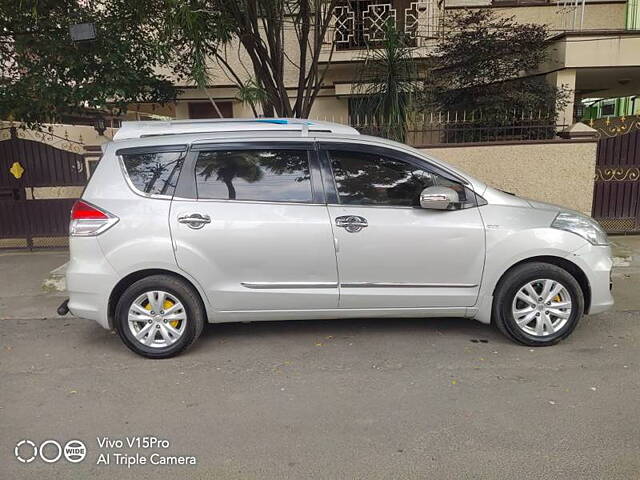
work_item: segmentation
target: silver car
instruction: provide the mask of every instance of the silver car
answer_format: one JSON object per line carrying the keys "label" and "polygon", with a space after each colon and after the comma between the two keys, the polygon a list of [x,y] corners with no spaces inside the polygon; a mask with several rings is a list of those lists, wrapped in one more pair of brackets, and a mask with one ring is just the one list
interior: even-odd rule
{"label": "silver car", "polygon": [[107,329],[115,329],[128,348],[149,358],[165,358],[179,353],[196,341],[206,322],[382,317],[466,317],[494,324],[514,341],[531,346],[552,345],[572,333],[582,315],[600,313],[614,304],[610,291],[611,252],[606,235],[594,220],[575,211],[524,199],[492,188],[449,165],[402,144],[364,135],[347,126],[306,120],[258,119],[126,123],[103,149],[103,157],[70,218],[70,262],[67,269],[68,309],[76,316],[94,320]]}

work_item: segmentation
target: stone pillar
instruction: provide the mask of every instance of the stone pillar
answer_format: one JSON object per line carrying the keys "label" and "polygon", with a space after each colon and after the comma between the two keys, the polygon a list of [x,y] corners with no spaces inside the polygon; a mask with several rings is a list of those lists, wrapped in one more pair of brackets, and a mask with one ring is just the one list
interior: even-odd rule
{"label": "stone pillar", "polygon": [[576,98],[575,94],[576,76],[576,69],[563,69],[547,74],[546,79],[548,83],[560,89],[568,89],[569,93],[568,102],[564,109],[559,112],[557,122],[559,129],[566,128],[574,123],[574,114]]}
{"label": "stone pillar", "polygon": [[188,102],[186,101],[179,101],[176,103],[175,112],[175,118],[178,119],[187,119],[189,118],[188,107]]}
{"label": "stone pillar", "polygon": [[577,122],[562,130],[558,135],[562,138],[569,139],[593,140],[597,140],[599,135],[598,131],[581,122]]}

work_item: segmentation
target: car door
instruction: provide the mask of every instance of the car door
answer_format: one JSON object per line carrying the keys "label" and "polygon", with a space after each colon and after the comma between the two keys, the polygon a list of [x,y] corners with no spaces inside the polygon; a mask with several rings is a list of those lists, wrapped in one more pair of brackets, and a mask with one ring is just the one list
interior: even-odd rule
{"label": "car door", "polygon": [[[337,254],[340,288],[340,308],[463,307],[474,305],[479,291],[485,258],[485,234],[474,193],[461,180],[423,160],[393,149],[356,144],[327,142],[322,144],[321,157]],[[432,185],[448,186],[458,191],[462,208],[448,211],[428,210],[419,207],[419,196],[422,189]]]}
{"label": "car door", "polygon": [[242,143],[194,145],[187,156],[171,208],[170,222],[177,264],[200,283],[216,311],[294,310],[336,308],[338,301],[337,271],[332,232],[324,199],[317,156],[313,141],[282,143]]}

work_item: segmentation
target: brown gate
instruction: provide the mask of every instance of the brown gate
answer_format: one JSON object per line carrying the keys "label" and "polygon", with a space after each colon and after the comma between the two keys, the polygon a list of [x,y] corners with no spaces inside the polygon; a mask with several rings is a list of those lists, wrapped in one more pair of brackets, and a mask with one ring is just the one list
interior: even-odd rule
{"label": "brown gate", "polygon": [[616,121],[607,118],[605,128],[598,128],[602,136],[598,143],[592,216],[600,222],[604,229],[610,233],[621,233],[640,232],[640,124],[637,117],[626,118],[622,117]]}
{"label": "brown gate", "polygon": [[3,131],[3,137],[0,142],[0,248],[31,248],[65,246],[68,242],[68,226],[70,209],[87,180],[87,176],[82,145],[48,133],[39,134],[38,140],[20,137],[27,136],[25,132],[12,127]]}

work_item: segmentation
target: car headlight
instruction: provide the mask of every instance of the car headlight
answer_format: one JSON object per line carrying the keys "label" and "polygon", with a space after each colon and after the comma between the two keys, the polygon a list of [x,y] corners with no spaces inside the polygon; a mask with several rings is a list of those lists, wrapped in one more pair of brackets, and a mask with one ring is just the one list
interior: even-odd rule
{"label": "car headlight", "polygon": [[609,244],[607,235],[597,222],[589,217],[569,212],[560,212],[555,218],[550,227],[567,231],[579,235],[594,245],[607,245]]}

